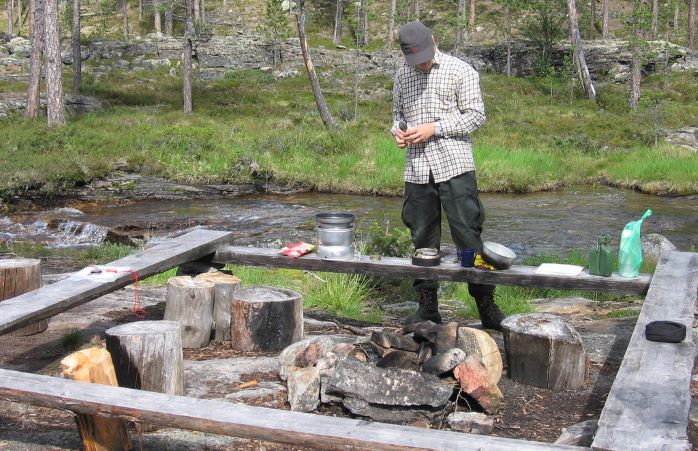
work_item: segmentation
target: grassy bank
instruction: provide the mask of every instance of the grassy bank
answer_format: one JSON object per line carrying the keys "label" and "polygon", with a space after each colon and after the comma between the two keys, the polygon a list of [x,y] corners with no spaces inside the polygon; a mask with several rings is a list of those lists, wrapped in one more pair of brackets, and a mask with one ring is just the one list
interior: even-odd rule
{"label": "grassy bank", "polygon": [[[322,191],[397,194],[402,190],[403,152],[397,149],[387,131],[390,121],[390,79],[378,76],[362,82],[365,89],[375,88],[376,98],[359,102],[355,117],[352,79],[345,80],[347,93],[323,80],[331,110],[341,125],[337,131],[323,129],[305,75],[278,80],[266,72],[241,70],[220,81],[196,83],[193,115],[181,114],[181,81],[163,69],[152,72],[113,72],[97,81],[87,75],[83,91],[112,105],[107,110],[71,118],[65,127],[48,129],[43,120],[32,122],[18,116],[0,122],[0,158],[5,176],[0,179],[0,193],[4,198],[31,188],[50,194],[108,175],[118,167],[190,183],[244,183],[256,179],[310,186]],[[572,184],[596,183],[602,178],[613,184],[655,193],[679,195],[698,192],[698,160],[692,152],[663,143],[663,131],[698,123],[698,90],[691,74],[671,74],[664,92],[661,78],[646,79],[640,111],[634,114],[627,111],[625,87],[610,85],[600,87],[599,103],[591,103],[564,79],[513,78],[492,74],[481,75],[488,117],[486,125],[473,136],[481,189],[488,191],[521,192],[544,190]],[[22,91],[22,84],[0,82],[0,91]]]}

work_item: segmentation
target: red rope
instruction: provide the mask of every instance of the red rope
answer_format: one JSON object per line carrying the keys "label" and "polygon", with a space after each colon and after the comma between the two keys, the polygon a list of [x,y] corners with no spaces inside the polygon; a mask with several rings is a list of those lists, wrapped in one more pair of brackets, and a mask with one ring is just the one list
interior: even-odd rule
{"label": "red rope", "polygon": [[[137,318],[142,319],[147,318],[147,311],[141,307],[139,296],[139,277],[136,271],[130,269],[124,270],[119,270],[108,268],[103,271],[113,273],[126,272],[130,272],[134,278],[134,302],[132,311]],[[99,268],[95,265],[88,265],[91,267],[96,267],[99,273]]]}

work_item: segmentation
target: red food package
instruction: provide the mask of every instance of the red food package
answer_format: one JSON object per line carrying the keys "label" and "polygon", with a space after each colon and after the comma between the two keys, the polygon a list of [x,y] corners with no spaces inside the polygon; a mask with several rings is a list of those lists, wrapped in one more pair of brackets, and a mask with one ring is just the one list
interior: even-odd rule
{"label": "red food package", "polygon": [[284,247],[277,252],[293,258],[296,258],[314,251],[316,247],[314,245],[307,243],[301,241]]}

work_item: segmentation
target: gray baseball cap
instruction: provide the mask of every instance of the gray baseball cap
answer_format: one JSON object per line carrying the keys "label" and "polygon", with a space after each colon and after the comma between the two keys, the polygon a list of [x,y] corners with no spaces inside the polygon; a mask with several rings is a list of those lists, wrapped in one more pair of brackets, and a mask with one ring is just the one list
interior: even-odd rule
{"label": "gray baseball cap", "polygon": [[405,57],[407,64],[413,66],[427,62],[434,58],[434,47],[432,33],[425,25],[418,21],[414,21],[406,24],[400,29],[399,38],[401,49]]}

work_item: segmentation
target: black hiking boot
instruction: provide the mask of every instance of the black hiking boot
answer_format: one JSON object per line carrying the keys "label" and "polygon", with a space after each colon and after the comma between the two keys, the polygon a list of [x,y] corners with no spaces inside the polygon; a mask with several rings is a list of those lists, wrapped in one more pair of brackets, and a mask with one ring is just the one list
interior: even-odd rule
{"label": "black hiking boot", "polygon": [[410,316],[405,320],[405,324],[410,324],[429,320],[435,323],[441,323],[441,316],[438,311],[438,305],[437,288],[432,288],[430,289],[423,289],[417,290],[419,307],[416,316]]}
{"label": "black hiking boot", "polygon": [[469,291],[475,300],[477,308],[483,328],[501,331],[502,329],[501,323],[505,316],[495,302],[494,295],[495,287],[492,285],[485,285],[469,284]]}

